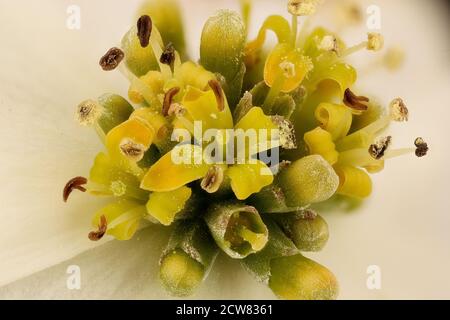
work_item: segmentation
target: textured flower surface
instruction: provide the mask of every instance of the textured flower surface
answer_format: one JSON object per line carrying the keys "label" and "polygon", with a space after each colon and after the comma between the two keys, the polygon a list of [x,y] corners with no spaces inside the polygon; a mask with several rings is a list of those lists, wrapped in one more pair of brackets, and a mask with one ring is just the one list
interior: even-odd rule
{"label": "textured flower surface", "polygon": [[[155,280],[158,274],[166,290],[176,295],[191,295],[204,279],[220,250],[218,272],[212,272],[196,296],[210,296],[228,272],[239,268],[240,264],[281,298],[306,299],[337,298],[336,278],[327,269],[304,256],[326,262],[337,272],[345,297],[357,297],[344,281],[350,278],[328,250],[340,250],[365,233],[363,227],[334,245],[332,240],[323,255],[307,254],[324,248],[329,233],[345,232],[338,221],[352,218],[327,214],[328,225],[315,211],[322,214],[358,204],[361,211],[394,210],[380,205],[384,198],[399,211],[410,211],[410,196],[394,193],[395,187],[385,187],[382,181],[372,184],[371,174],[386,168],[383,179],[393,179],[397,184],[403,166],[385,160],[404,154],[423,156],[429,148],[421,138],[407,142],[414,148],[394,149],[392,138],[384,132],[390,124],[408,118],[408,110],[403,100],[379,102],[373,96],[377,86],[367,79],[369,86],[357,83],[357,70],[367,68],[350,66],[350,58],[357,50],[379,48],[380,38],[374,45],[373,33],[362,44],[351,46],[324,28],[314,28],[295,15],[291,22],[280,16],[251,24],[263,24],[255,39],[243,27],[249,23],[231,12],[219,13],[208,21],[203,33],[199,64],[189,60],[185,45],[193,43],[180,38],[182,27],[174,34],[164,30],[165,21],[147,6],[137,16],[148,13],[154,22],[145,47],[145,32],[139,32],[143,22],[129,31],[122,42],[124,58],[116,73],[100,74],[93,66],[87,74],[99,86],[93,87],[83,82],[85,74],[76,72],[77,95],[64,99],[59,81],[50,79],[39,100],[32,84],[20,79],[15,70],[10,71],[12,79],[30,91],[24,98],[12,87],[6,96],[7,116],[18,135],[16,140],[5,141],[8,150],[20,150],[21,162],[28,154],[37,154],[26,161],[34,170],[17,165],[11,152],[5,157],[11,166],[16,177],[3,194],[6,206],[9,229],[2,237],[16,244],[0,252],[7,262],[1,283],[7,283],[69,258],[93,245],[83,239],[100,240],[111,236],[128,242],[107,244],[61,265],[0,289],[0,293],[10,297],[25,295],[22,290],[29,282],[49,288],[41,297],[70,296],[52,288],[65,281],[67,264],[83,265],[93,286],[102,287],[102,294],[88,293],[88,297],[114,297],[119,283],[130,282],[122,287],[130,291],[129,297],[162,297]],[[171,135],[176,128],[194,133],[194,121],[200,121],[205,128],[228,129],[279,129],[281,133],[279,173],[261,174],[269,166],[258,160],[256,165],[212,163],[188,165],[174,165],[171,153],[177,149]],[[80,40],[71,55],[78,65],[85,60],[95,61],[118,39],[96,33],[102,40],[92,39],[91,45],[99,55],[82,50],[89,45]],[[112,91],[122,95],[109,94],[83,102],[76,110],[79,123],[94,127],[100,139],[98,144],[93,142],[93,135],[60,118],[74,118],[66,108],[54,110],[53,104],[77,105],[79,100]],[[418,181],[444,176],[417,161],[405,160]],[[65,197],[70,202],[64,207],[54,203],[61,181],[84,173],[88,179],[75,178],[66,186]],[[102,283],[99,272],[108,261],[119,266],[109,284]],[[424,128],[423,123],[417,126],[435,148],[439,143],[439,128]],[[34,215],[24,214],[27,206],[11,193],[26,194],[28,187]],[[375,193],[370,206],[359,206],[378,184],[392,193]],[[236,27],[236,34],[230,39],[218,37],[222,18],[228,29]],[[216,40],[237,41],[234,52],[222,53]],[[54,69],[68,61],[54,62],[42,47],[42,64]],[[411,105],[410,87],[401,90],[413,117],[421,112]],[[66,30],[54,40],[75,41],[72,31]],[[33,82],[44,78],[45,73],[30,66]],[[148,242],[154,243],[155,251],[163,252],[161,257],[145,253]],[[5,36],[13,48],[33,46]],[[230,297],[258,297],[245,295],[230,284]],[[86,200],[79,190],[102,196],[99,200]],[[247,275],[238,273],[234,282],[250,285]],[[278,44],[270,44],[264,33],[276,32]],[[363,254],[361,272],[364,277],[370,255]],[[136,19],[118,14],[117,20],[124,25]],[[191,152],[205,145],[196,141],[189,141]],[[147,281],[151,289],[136,288],[134,284]],[[421,202],[415,204],[413,212],[426,211]],[[275,13],[283,11],[268,1],[267,7]],[[444,209],[437,199],[432,205],[438,213]],[[384,220],[374,217],[370,222],[381,227]],[[95,212],[90,233],[88,212]],[[388,246],[407,245],[392,239]],[[43,23],[42,32],[51,34],[50,27]],[[408,295],[399,289],[388,295]],[[388,225],[395,234],[400,225]],[[37,262],[32,267],[26,263],[30,258]],[[125,258],[123,251],[137,253]],[[33,113],[39,124],[28,119]],[[244,45],[238,38],[244,30]],[[406,235],[410,244],[419,242]],[[360,95],[362,86],[369,98]],[[35,129],[35,136],[23,124]],[[14,57],[6,52],[6,62]],[[162,225],[175,225],[167,231]],[[37,196],[36,188],[46,191]],[[433,238],[426,238],[435,249]],[[412,194],[416,185],[407,187]],[[374,242],[368,240],[368,247],[373,248]],[[444,74],[441,87],[449,76]],[[384,66],[379,58],[378,70]],[[118,71],[125,75],[126,85]],[[18,10],[12,5],[7,10]]]}

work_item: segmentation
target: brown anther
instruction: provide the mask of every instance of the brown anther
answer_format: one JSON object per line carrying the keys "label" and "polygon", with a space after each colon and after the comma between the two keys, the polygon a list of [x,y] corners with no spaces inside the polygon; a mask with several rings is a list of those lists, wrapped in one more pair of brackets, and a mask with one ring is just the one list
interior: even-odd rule
{"label": "brown anther", "polygon": [[365,111],[369,108],[368,107],[367,103],[370,101],[369,98],[362,96],[358,96],[353,93],[348,87],[345,91],[344,96],[343,103],[348,107],[353,109],[357,111]]}
{"label": "brown anther", "polygon": [[370,145],[369,150],[370,155],[374,158],[374,159],[379,160],[383,158],[392,141],[392,137],[391,136],[387,136],[378,140],[375,144]]}
{"label": "brown anther", "polygon": [[174,87],[167,91],[164,97],[162,112],[163,116],[168,116],[170,107],[171,107],[173,98],[180,92],[180,88],[178,87]]}
{"label": "brown anther", "polygon": [[130,139],[124,139],[120,144],[120,149],[123,155],[124,154],[129,159],[137,162],[141,160],[144,156],[146,149],[144,145],[137,143],[134,141]]}
{"label": "brown anther", "polygon": [[103,70],[106,71],[111,71],[117,68],[118,66],[124,58],[125,56],[124,52],[120,49],[116,47],[109,49],[107,53],[101,58],[99,63]]}
{"label": "brown anther", "polygon": [[225,99],[223,91],[221,86],[218,80],[213,79],[208,82],[209,87],[211,88],[214,93],[215,94],[218,107],[218,109],[221,113],[225,108]]}
{"label": "brown anther", "polygon": [[224,179],[224,172],[222,168],[214,165],[208,171],[206,175],[202,181],[201,184],[202,189],[209,193],[214,193],[218,191]]}
{"label": "brown anther", "polygon": [[429,150],[428,144],[420,137],[417,137],[414,143],[416,147],[416,149],[415,153],[417,157],[422,157],[426,156]]}
{"label": "brown anther", "polygon": [[97,231],[93,231],[89,233],[88,238],[92,241],[98,241],[103,238],[107,230],[107,220],[105,216],[103,214],[100,218],[100,222],[98,226],[98,230]]}
{"label": "brown anther", "polygon": [[82,192],[86,192],[86,188],[82,187],[87,183],[87,179],[83,177],[76,177],[67,182],[67,183],[64,188],[63,193],[63,199],[66,203],[68,199],[73,190],[78,190]]}
{"label": "brown anther", "polygon": [[401,98],[395,98],[390,104],[390,114],[393,120],[399,122],[403,122],[408,121],[409,115],[409,111],[404,102]]}
{"label": "brown anther", "polygon": [[79,124],[83,125],[84,126],[89,126],[95,124],[96,122],[101,116],[103,112],[103,107],[97,102],[93,100],[86,100],[79,104],[77,108],[76,114],[76,118]]}
{"label": "brown anther", "polygon": [[169,43],[165,48],[160,58],[160,62],[167,65],[172,66],[175,60],[175,49],[172,43]]}
{"label": "brown anther", "polygon": [[137,24],[137,35],[139,39],[140,43],[143,48],[145,48],[149,45],[150,41],[151,34],[153,26],[153,24],[151,18],[147,15],[143,15],[138,19]]}

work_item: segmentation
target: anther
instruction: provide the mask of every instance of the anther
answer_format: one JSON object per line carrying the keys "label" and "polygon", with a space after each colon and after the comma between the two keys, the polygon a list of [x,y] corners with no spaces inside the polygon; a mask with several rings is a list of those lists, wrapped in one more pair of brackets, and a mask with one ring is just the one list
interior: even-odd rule
{"label": "anther", "polygon": [[173,98],[180,92],[180,88],[178,87],[174,87],[167,91],[164,97],[163,104],[162,112],[163,116],[168,116],[169,114],[169,110],[172,104]]}
{"label": "anther", "polygon": [[87,183],[87,179],[83,177],[76,177],[67,182],[67,183],[64,188],[63,193],[63,199],[66,203],[68,199],[73,190],[78,190],[82,192],[86,192],[86,188],[82,186]]}
{"label": "anther", "polygon": [[89,233],[88,238],[92,241],[98,241],[103,238],[107,230],[107,221],[105,216],[103,214],[100,218],[100,222],[97,231],[93,231]]}

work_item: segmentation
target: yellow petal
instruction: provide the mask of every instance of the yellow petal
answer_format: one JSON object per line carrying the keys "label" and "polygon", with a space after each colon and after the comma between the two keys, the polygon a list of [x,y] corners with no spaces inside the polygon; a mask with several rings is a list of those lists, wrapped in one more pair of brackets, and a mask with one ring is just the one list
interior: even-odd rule
{"label": "yellow petal", "polygon": [[[263,46],[265,42],[266,38],[266,34],[268,30],[272,31],[276,34],[279,43],[285,43],[290,40],[291,30],[289,23],[284,17],[277,15],[272,15],[267,18],[264,22],[260,30],[256,39],[248,43],[245,49],[245,58],[247,63],[256,59],[256,54]],[[249,65],[253,65],[250,62]]]}
{"label": "yellow petal", "polygon": [[263,110],[259,107],[253,107],[244,115],[240,121],[236,124],[235,129],[243,129],[244,131],[250,129],[265,129],[269,130],[274,129],[278,129],[276,125],[273,122],[270,116],[265,115]]}
{"label": "yellow petal", "polygon": [[188,145],[184,145],[182,146],[177,146],[170,152],[165,155],[150,168],[144,177],[141,184],[141,188],[148,191],[161,192],[173,191],[191,182],[204,177],[209,169],[210,165],[203,161],[202,148],[198,146]]}
{"label": "yellow petal", "polygon": [[167,192],[155,192],[151,194],[146,206],[148,214],[152,216],[162,224],[167,226],[171,224],[174,220],[176,215],[184,209],[186,202],[191,198],[192,192],[190,188],[184,186],[180,188],[173,191]]}
{"label": "yellow petal", "polygon": [[226,174],[231,180],[231,187],[236,196],[238,200],[243,200],[247,199],[250,195],[258,192],[264,187],[270,185],[273,181],[273,175],[269,168],[261,161],[256,161],[256,164],[239,164],[231,166],[227,171]]}
{"label": "yellow petal", "polygon": [[365,198],[369,197],[372,191],[372,182],[370,177],[364,170],[354,167],[350,166],[346,166],[336,165],[334,168],[339,177],[340,181],[337,193],[348,196],[359,198]]}
{"label": "yellow petal", "polygon": [[216,129],[229,129],[233,128],[233,121],[231,112],[225,98],[225,108],[220,112],[215,94],[212,90],[203,91],[189,85],[183,98],[182,105],[186,109],[190,119],[193,121],[199,121],[202,123],[202,127],[204,131],[211,128]]}
{"label": "yellow petal", "polygon": [[118,159],[123,158],[127,158],[122,147],[124,143],[131,142],[135,144],[145,152],[149,148],[153,141],[155,136],[155,133],[153,129],[146,125],[141,121],[137,119],[129,119],[111,130],[106,137],[106,146],[108,151],[112,157]]}
{"label": "yellow petal", "polygon": [[351,127],[352,121],[352,111],[348,107],[344,105],[340,105],[329,103],[321,103],[317,108],[315,112],[315,116],[318,121],[323,129],[329,132],[332,136],[334,141],[341,138],[345,137],[348,133]]}
{"label": "yellow petal", "polygon": [[154,143],[156,144],[166,139],[169,132],[169,124],[167,120],[161,113],[156,111],[151,108],[140,108],[135,110],[130,117],[130,119],[135,119],[139,120],[146,125],[151,128],[155,132]]}
{"label": "yellow petal", "polygon": [[139,188],[140,181],[140,177],[144,172],[135,164],[128,162],[129,166],[124,167],[123,163],[115,161],[105,153],[99,153],[96,158],[93,166],[90,172],[88,188],[89,192],[96,195],[108,195],[127,198],[144,200],[147,196],[147,192]]}
{"label": "yellow petal", "polygon": [[130,240],[138,228],[140,220],[144,217],[146,212],[145,207],[139,202],[121,199],[123,200],[113,203],[98,211],[95,215],[92,222],[93,227],[97,228],[100,222],[101,216],[105,216],[107,223],[107,230],[106,234],[113,236],[119,240]]}
{"label": "yellow petal", "polygon": [[349,88],[356,82],[357,76],[356,70],[351,66],[345,63],[337,63],[329,67],[320,69],[316,68],[310,75],[304,84],[308,91],[314,91],[324,82],[329,82],[333,83],[334,89],[337,89],[337,95],[342,98],[346,89]]}
{"label": "yellow petal", "polygon": [[326,161],[332,165],[338,161],[339,154],[336,150],[336,148],[331,135],[328,131],[326,131],[319,127],[311,131],[307,132],[304,136],[304,140],[307,146],[310,155],[319,155],[323,157]]}
{"label": "yellow petal", "polygon": [[[235,133],[237,135],[237,139],[244,139],[245,137],[239,137],[240,132],[236,130],[241,129],[245,132],[241,133],[245,135],[248,130],[255,130],[255,141],[244,142],[246,143],[245,147],[247,151],[252,150],[250,152],[246,152],[246,156],[267,150],[277,146],[278,145],[273,145],[280,141],[272,141],[272,139],[279,139],[279,137],[273,135],[271,130],[278,130],[278,127],[275,125],[270,116],[265,115],[262,109],[258,107],[252,107],[242,118],[235,126]],[[267,139],[267,146],[265,143],[264,138]],[[262,130],[267,130],[265,135]],[[236,145],[239,146],[238,142]]]}
{"label": "yellow petal", "polygon": [[196,88],[202,90],[206,89],[209,81],[215,79],[215,75],[205,69],[200,65],[198,65],[190,61],[189,61],[182,64],[179,69],[179,73],[175,76],[186,86],[191,86]]}
{"label": "yellow petal", "polygon": [[132,82],[129,89],[128,94],[130,100],[134,103],[139,104],[144,102],[144,100],[151,105],[158,104],[158,95],[163,93],[164,79],[161,72],[155,71],[149,71],[147,74],[139,78],[135,78]]}
{"label": "yellow petal", "polygon": [[264,79],[267,85],[271,88],[278,81],[282,81],[281,91],[287,93],[296,89],[302,82],[308,73],[313,67],[312,63],[309,57],[305,56],[297,49],[292,49],[292,47],[287,44],[279,44],[272,51],[266,61],[264,72]]}

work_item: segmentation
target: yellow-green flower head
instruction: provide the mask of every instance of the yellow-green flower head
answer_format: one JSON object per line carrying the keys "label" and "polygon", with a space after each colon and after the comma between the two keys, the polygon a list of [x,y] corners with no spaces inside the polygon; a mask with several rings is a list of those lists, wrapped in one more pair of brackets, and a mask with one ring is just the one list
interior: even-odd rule
{"label": "yellow-green flower head", "polygon": [[[159,277],[165,289],[176,297],[190,295],[202,284],[220,250],[233,259],[240,259],[244,268],[270,287],[277,296],[286,299],[335,299],[338,292],[337,280],[327,268],[303,256],[303,252],[322,250],[329,238],[328,223],[308,207],[329,200],[335,195],[360,199],[369,197],[373,187],[370,175],[382,170],[387,159],[412,152],[422,158],[428,151],[428,145],[421,137],[414,140],[414,148],[392,149],[393,137],[383,134],[392,121],[406,122],[410,114],[402,98],[395,98],[386,110],[367,97],[353,92],[357,77],[356,70],[345,61],[351,55],[361,50],[380,51],[384,45],[383,35],[371,32],[361,43],[349,47],[337,34],[320,27],[310,30],[307,24],[301,25],[299,16],[308,16],[315,13],[320,0],[287,0],[292,23],[278,15],[271,15],[264,22],[254,40],[247,40],[251,5],[251,0],[241,0],[243,14],[223,9],[208,20],[202,32],[199,62],[186,61],[186,46],[179,8],[175,0],[165,1],[149,0],[140,8],[138,21],[122,39],[121,48],[112,48],[100,61],[103,70],[119,69],[129,80],[128,101],[121,96],[109,94],[82,102],[77,108],[75,118],[81,125],[94,128],[105,148],[96,156],[88,178],[76,177],[67,182],[63,192],[64,201],[76,190],[114,199],[94,214],[89,240],[97,241],[109,235],[119,240],[130,240],[144,222],[174,227],[166,248],[161,255]],[[403,57],[400,51],[395,50],[384,57],[384,63],[393,70],[400,65]],[[277,43],[268,50],[264,47],[269,31],[276,35]]]}
{"label": "yellow-green flower head", "polygon": [[[271,184],[273,180],[273,176],[268,167],[261,161],[257,160],[253,163],[234,163],[228,166],[223,158],[219,163],[215,163],[203,149],[201,145],[184,144],[176,147],[165,155],[148,170],[141,184],[141,188],[154,192],[167,192],[175,190],[193,181],[205,178],[213,167],[216,175],[223,175],[230,180],[231,187],[238,199],[245,199],[265,186]],[[277,129],[271,118],[265,115],[261,108],[253,107],[239,122],[234,125],[231,113],[225,98],[222,111],[219,107],[219,101],[213,90],[203,91],[189,86],[179,106],[183,111],[176,114],[174,121],[174,128],[185,129],[191,133],[195,133],[195,123],[201,123],[203,130],[216,129],[225,134],[225,129],[246,132],[250,130],[257,130],[264,129],[268,131]],[[189,159],[185,163],[177,164],[173,160],[177,153],[188,154]],[[251,153],[250,145],[246,144],[242,153],[247,156]],[[227,142],[222,140],[218,142],[221,146]]]}

